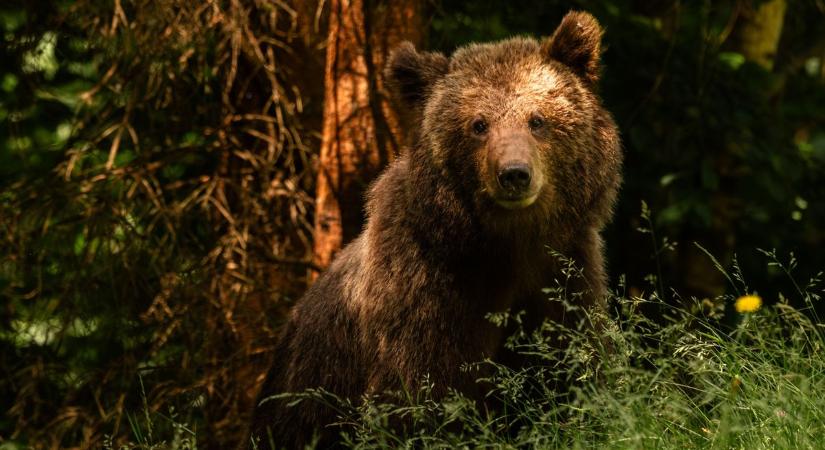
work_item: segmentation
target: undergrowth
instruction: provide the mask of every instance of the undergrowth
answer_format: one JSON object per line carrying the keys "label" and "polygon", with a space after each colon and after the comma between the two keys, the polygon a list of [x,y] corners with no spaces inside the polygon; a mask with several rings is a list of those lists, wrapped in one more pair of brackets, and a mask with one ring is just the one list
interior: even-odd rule
{"label": "undergrowth", "polygon": [[[825,438],[825,359],[821,355],[825,336],[815,308],[822,292],[819,276],[805,283],[792,280],[797,291],[741,313],[732,308],[738,297],[752,293],[736,263],[731,273],[724,272],[737,294],[712,299],[663,301],[659,281],[652,278],[649,294],[628,295],[622,281],[612,295],[607,316],[583,311],[581,326],[565,328],[549,321],[535,331],[520,328],[521,312],[490,315],[490,320],[503,326],[516,324],[517,331],[505,344],[512,350],[525,355],[531,363],[518,370],[486,360],[463,368],[480,372],[479,381],[489,388],[487,408],[453,391],[445,399],[432,398],[432,383],[426,378],[416,392],[397,392],[379,402],[374,399],[345,400],[320,390],[291,394],[295,408],[308,401],[323,401],[339,410],[343,444],[350,448],[635,448],[822,448]],[[176,425],[166,439],[147,433],[154,418],[138,412],[131,422],[138,442],[119,448],[142,449],[195,449],[195,441],[184,425]],[[568,259],[565,270],[556,287],[547,289],[548,300],[561,302],[574,311],[576,294],[565,290],[571,279],[582,275]],[[770,263],[793,277],[794,259],[782,264],[774,252],[763,252]]]}

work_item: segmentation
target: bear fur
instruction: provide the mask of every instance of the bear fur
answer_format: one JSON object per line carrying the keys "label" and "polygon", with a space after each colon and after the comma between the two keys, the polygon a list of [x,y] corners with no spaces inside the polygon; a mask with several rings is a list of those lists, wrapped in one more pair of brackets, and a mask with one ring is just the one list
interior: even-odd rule
{"label": "bear fur", "polygon": [[393,52],[384,74],[410,117],[412,143],[373,184],[367,196],[367,223],[361,235],[347,245],[292,309],[276,350],[275,363],[264,384],[252,426],[253,435],[261,439],[258,448],[267,448],[271,437],[279,446],[300,447],[316,433],[335,433],[327,427],[337,419],[332,408],[307,400],[291,408],[282,400],[264,400],[274,394],[320,387],[341,397],[352,399],[402,388],[413,389],[427,375],[437,396],[454,387],[472,398],[484,397],[472,374],[459,370],[462,364],[500,356],[505,331],[486,320],[487,313],[522,309],[537,324],[546,318],[560,320],[562,313],[540,291],[561,278],[557,259],[547,254],[547,246],[574,259],[583,270],[583,307],[604,308],[606,281],[600,232],[610,218],[620,182],[622,156],[617,127],[597,95],[602,29],[591,15],[581,12],[568,12],[552,36],[542,41],[519,37],[488,44],[472,44],[457,50],[452,56],[417,51],[407,42]]}

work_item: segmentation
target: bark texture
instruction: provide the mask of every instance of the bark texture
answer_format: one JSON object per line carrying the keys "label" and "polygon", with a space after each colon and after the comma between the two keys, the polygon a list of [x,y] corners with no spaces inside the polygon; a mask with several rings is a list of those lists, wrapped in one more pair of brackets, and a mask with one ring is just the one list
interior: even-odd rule
{"label": "bark texture", "polygon": [[391,105],[385,88],[382,71],[390,50],[404,40],[419,44],[422,39],[421,1],[405,0],[390,3],[368,0],[331,0],[330,7],[328,44],[326,61],[323,132],[316,192],[316,209],[314,231],[314,266],[319,269],[326,268],[340,248],[360,233],[364,220],[364,193],[368,185],[397,153],[403,140],[399,125],[399,116]]}

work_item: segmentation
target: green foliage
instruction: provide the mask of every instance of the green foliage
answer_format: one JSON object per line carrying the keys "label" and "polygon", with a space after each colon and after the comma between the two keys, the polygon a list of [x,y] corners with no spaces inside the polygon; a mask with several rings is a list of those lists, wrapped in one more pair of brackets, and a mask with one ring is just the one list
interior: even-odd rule
{"label": "green foliage", "polygon": [[[300,93],[287,78],[290,72],[271,70],[283,58],[291,24],[271,6],[255,3],[182,8],[176,3],[18,2],[0,7],[0,91],[0,290],[0,410],[0,441],[10,435],[31,446],[61,448],[99,444],[105,434],[113,435],[113,446],[122,440],[127,423],[136,424],[125,413],[141,401],[135,393],[139,374],[153,386],[146,408],[155,412],[161,404],[183,406],[199,419],[244,415],[245,387],[255,376],[249,360],[273,334],[266,317],[280,317],[283,299],[302,290],[308,253],[307,187],[313,178],[308,147],[313,140],[299,119]],[[212,428],[214,441],[229,440],[244,427],[239,421],[224,421],[224,427]],[[220,392],[222,399],[189,409],[191,398],[200,398],[206,392]]]}

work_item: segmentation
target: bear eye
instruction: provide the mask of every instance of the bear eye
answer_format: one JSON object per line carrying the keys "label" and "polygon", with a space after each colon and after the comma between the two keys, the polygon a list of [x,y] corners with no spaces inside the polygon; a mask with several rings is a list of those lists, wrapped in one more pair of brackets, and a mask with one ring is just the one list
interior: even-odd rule
{"label": "bear eye", "polygon": [[544,123],[544,119],[542,117],[538,116],[534,116],[529,119],[528,124],[531,129],[535,131],[543,127]]}
{"label": "bear eye", "polygon": [[472,122],[472,128],[475,134],[480,135],[482,135],[486,133],[488,129],[488,125],[487,122],[482,119],[477,119]]}

